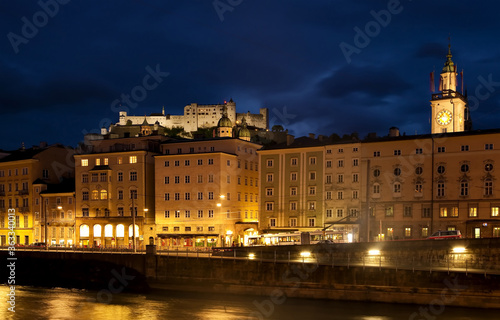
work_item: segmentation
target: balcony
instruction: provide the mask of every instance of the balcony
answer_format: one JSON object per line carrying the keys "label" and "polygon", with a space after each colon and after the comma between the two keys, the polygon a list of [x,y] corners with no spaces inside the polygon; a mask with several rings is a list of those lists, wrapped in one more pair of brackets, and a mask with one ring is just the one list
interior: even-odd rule
{"label": "balcony", "polygon": [[20,195],[28,195],[29,194],[29,190],[19,190],[18,193]]}
{"label": "balcony", "polygon": [[432,94],[432,100],[448,99],[456,97],[460,98],[465,101],[465,97],[460,93],[452,90],[443,90],[443,91],[438,93]]}

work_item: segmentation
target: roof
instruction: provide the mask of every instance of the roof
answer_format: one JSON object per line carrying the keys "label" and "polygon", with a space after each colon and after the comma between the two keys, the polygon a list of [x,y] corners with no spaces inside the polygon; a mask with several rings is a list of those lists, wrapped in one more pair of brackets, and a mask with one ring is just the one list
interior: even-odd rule
{"label": "roof", "polygon": [[64,179],[61,183],[55,184],[46,184],[47,186],[47,190],[41,192],[40,194],[44,194],[63,193],[68,193],[75,192],[75,179],[71,178],[72,179]]}

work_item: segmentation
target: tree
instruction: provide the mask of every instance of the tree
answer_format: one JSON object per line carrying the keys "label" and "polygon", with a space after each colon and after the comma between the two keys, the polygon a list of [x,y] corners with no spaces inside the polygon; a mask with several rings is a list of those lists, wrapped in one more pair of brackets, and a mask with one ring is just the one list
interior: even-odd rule
{"label": "tree", "polygon": [[283,132],[284,130],[283,126],[281,125],[273,125],[272,130],[272,132]]}

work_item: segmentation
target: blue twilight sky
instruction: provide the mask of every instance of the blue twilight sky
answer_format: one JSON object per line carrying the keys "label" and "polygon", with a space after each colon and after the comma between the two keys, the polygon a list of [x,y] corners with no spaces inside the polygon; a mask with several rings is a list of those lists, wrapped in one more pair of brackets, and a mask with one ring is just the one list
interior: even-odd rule
{"label": "blue twilight sky", "polygon": [[142,115],[160,111],[163,105],[169,114],[182,114],[184,106],[190,103],[212,104],[233,98],[239,112],[258,112],[260,107],[269,107],[272,124],[281,124],[297,137],[311,132],[325,135],[358,132],[362,138],[370,131],[386,136],[389,127],[396,126],[408,134],[429,133],[430,97],[429,74],[434,68],[438,75],[444,63],[450,34],[453,59],[463,73],[471,102],[473,129],[499,127],[500,69],[499,13],[500,1],[460,1],[288,0],[201,0],[183,1],[147,0],[94,1],[72,0],[10,1],[4,0],[0,2],[0,120],[0,149],[16,149],[24,142],[27,147],[44,141],[75,146],[87,132],[96,132],[101,126],[118,121],[119,104],[131,114]]}

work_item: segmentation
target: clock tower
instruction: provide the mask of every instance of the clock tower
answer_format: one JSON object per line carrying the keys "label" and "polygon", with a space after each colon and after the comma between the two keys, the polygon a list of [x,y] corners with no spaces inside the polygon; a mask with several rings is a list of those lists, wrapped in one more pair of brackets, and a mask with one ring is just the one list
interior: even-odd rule
{"label": "clock tower", "polygon": [[433,93],[430,101],[432,110],[431,129],[431,134],[450,132],[461,132],[469,129],[470,125],[469,115],[466,96],[457,91],[457,68],[452,59],[451,49],[449,44],[447,58],[440,75],[439,90],[437,93]]}

